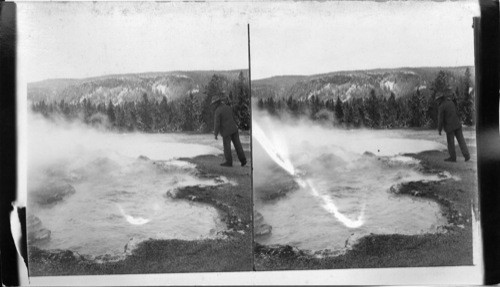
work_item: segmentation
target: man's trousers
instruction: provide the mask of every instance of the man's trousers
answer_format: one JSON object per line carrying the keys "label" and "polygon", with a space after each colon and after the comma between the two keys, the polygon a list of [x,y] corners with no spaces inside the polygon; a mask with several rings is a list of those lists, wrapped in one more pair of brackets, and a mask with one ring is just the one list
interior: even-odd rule
{"label": "man's trousers", "polygon": [[233,160],[232,159],[231,146],[231,142],[232,142],[236,151],[239,161],[243,163],[247,160],[246,159],[240,140],[239,136],[239,132],[236,132],[228,136],[224,137],[223,136],[223,140],[224,154],[226,162],[232,164]]}
{"label": "man's trousers", "polygon": [[462,153],[465,158],[469,158],[470,157],[468,149],[463,135],[462,128],[459,128],[455,130],[448,133],[448,131],[446,134],[447,138],[447,142],[449,154],[451,159],[456,160],[455,142],[454,139],[456,137],[460,148]]}

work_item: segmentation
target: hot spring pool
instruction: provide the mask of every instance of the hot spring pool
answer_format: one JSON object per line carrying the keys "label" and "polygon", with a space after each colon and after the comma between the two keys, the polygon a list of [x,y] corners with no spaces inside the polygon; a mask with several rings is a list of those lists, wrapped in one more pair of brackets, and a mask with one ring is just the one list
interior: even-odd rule
{"label": "hot spring pool", "polygon": [[190,240],[204,238],[213,238],[217,236],[217,232],[225,229],[225,225],[220,221],[218,211],[211,206],[173,199],[165,195],[168,191],[174,192],[176,188],[195,185],[204,186],[221,184],[225,179],[218,181],[196,178],[194,167],[178,161],[161,162],[162,166],[158,167],[150,161],[135,160],[126,166],[119,166],[112,160],[99,159],[90,163],[85,169],[87,173],[73,173],[83,177],[75,179],[71,184],[75,188],[75,193],[52,205],[44,206],[30,205],[30,213],[38,217],[45,228],[51,231],[50,240],[37,246],[46,249],[66,249],[93,256],[107,255],[118,258],[124,254],[126,244],[130,241],[135,244],[146,239],[179,239]]}
{"label": "hot spring pool", "polygon": [[226,229],[216,209],[204,204],[172,199],[165,194],[187,186],[210,186],[230,183],[225,177],[207,178],[199,178],[195,165],[175,159],[179,157],[192,157],[204,154],[217,154],[221,151],[209,146],[183,143],[176,140],[179,136],[171,138],[167,135],[146,135],[136,134],[124,135],[103,133],[90,130],[67,129],[42,123],[38,128],[41,134],[34,132],[30,134],[28,165],[28,214],[37,218],[35,227],[30,232],[36,233],[41,229],[50,231],[50,238],[31,242],[32,245],[48,250],[65,249],[77,252],[82,255],[99,258],[120,259],[140,242],[149,239],[178,239],[191,240],[217,237],[219,232]]}
{"label": "hot spring pool", "polygon": [[[263,215],[265,223],[272,226],[272,232],[270,236],[256,237],[258,242],[264,244],[288,244],[302,249],[314,251],[328,249],[337,250],[344,248],[347,240],[372,233],[377,234],[417,234],[429,232],[437,232],[441,226],[446,225],[447,221],[442,215],[439,205],[432,201],[393,194],[390,190],[391,185],[411,180],[443,180],[435,176],[423,175],[403,165],[396,167],[387,167],[382,163],[377,167],[374,161],[374,165],[339,171],[329,173],[332,177],[320,176],[311,176],[308,180],[317,191],[319,196],[311,194],[311,186],[302,187],[295,191],[290,192],[281,199],[269,202],[261,202],[256,206],[256,210]],[[334,203],[339,213],[351,221],[360,221],[360,227],[350,227],[340,219],[323,207],[325,203],[325,199]]]}
{"label": "hot spring pool", "polygon": [[[312,251],[327,250],[336,251],[341,250],[363,236],[371,233],[378,234],[404,234],[408,235],[439,232],[447,222],[441,211],[440,206],[434,201],[395,194],[390,191],[391,186],[412,181],[430,181],[459,180],[448,173],[430,174],[422,173],[419,160],[401,154],[429,150],[437,150],[446,149],[443,145],[431,141],[391,138],[382,132],[364,133],[359,134],[348,131],[338,131],[312,127],[300,130],[300,126],[289,126],[267,121],[264,126],[272,130],[262,131],[270,136],[264,140],[255,138],[259,133],[254,132],[254,185],[255,210],[263,216],[262,223],[272,226],[270,234],[255,236],[256,241],[264,245],[285,244]],[[276,172],[278,165],[283,169],[290,167],[290,180],[297,182],[297,189],[289,192],[285,196],[272,200],[262,200],[261,193],[277,179],[271,173]],[[271,148],[266,147],[261,143],[275,145]],[[274,157],[273,150],[279,155]],[[254,130],[258,128],[254,122]]]}

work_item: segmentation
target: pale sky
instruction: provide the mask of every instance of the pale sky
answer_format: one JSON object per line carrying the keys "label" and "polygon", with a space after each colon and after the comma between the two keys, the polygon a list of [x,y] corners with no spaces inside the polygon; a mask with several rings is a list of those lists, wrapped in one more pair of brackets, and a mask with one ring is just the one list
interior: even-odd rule
{"label": "pale sky", "polygon": [[410,66],[455,66],[474,64],[472,17],[478,14],[477,2],[472,1],[450,2],[412,2],[408,1],[380,2],[363,1],[291,2],[211,2],[199,3],[117,2],[99,3],[91,2],[69,3],[18,3],[20,62],[24,65],[23,76],[28,82],[52,78],[78,78],[110,74],[182,70],[215,70],[246,69],[248,65],[247,44],[247,23],[251,24],[252,79],[281,75],[299,74],[306,75],[333,71]]}
{"label": "pale sky", "polygon": [[252,79],[291,74],[308,75],[342,70],[426,66],[457,66],[474,64],[472,17],[479,14],[479,8],[476,1],[445,2],[401,1],[376,2],[371,1],[341,1],[333,2],[281,3],[280,9],[262,8],[265,12],[252,18],[251,27]]}
{"label": "pale sky", "polygon": [[239,19],[237,14],[226,12],[220,4],[188,3],[130,3],[125,2],[105,3],[86,2],[74,3],[46,3],[18,3],[20,35],[19,39],[20,51],[25,67],[26,78],[28,82],[51,78],[78,78],[111,74],[159,71],[188,70],[224,70],[248,68],[247,40],[247,19]]}

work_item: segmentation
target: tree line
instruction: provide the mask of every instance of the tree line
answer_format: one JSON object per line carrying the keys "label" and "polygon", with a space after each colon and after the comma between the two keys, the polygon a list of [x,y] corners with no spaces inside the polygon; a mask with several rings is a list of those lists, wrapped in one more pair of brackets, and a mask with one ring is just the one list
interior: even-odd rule
{"label": "tree line", "polygon": [[438,107],[435,98],[442,93],[449,96],[455,104],[462,123],[469,126],[474,124],[474,102],[470,72],[468,67],[454,90],[449,86],[449,76],[443,71],[439,72],[430,87],[431,95],[426,97],[418,88],[411,96],[397,98],[392,91],[388,98],[377,94],[373,88],[366,97],[343,101],[339,98],[322,100],[313,95],[306,100],[298,100],[291,97],[275,99],[271,96],[265,99],[260,98],[257,103],[258,110],[267,110],[271,115],[279,117],[285,114],[294,117],[308,116],[312,121],[330,122],[334,125],[352,128],[364,127],[373,128],[437,128]]}
{"label": "tree line", "polygon": [[34,112],[42,114],[46,118],[62,117],[67,120],[76,120],[80,119],[87,124],[97,126],[104,126],[109,129],[121,131],[138,131],[151,133],[172,132],[178,131],[207,133],[213,131],[214,108],[211,104],[212,100],[217,97],[224,91],[228,103],[233,109],[235,119],[240,129],[249,131],[251,122],[250,101],[250,95],[247,81],[241,71],[236,80],[229,80],[223,76],[214,74],[207,85],[203,94],[197,94],[191,93],[174,101],[170,101],[164,96],[161,101],[152,100],[145,92],[142,96],[141,100],[136,102],[125,102],[118,104],[113,104],[111,100],[107,103],[95,103],[85,98],[79,103],[69,103],[64,101],[47,103],[43,101],[32,103],[31,108]]}

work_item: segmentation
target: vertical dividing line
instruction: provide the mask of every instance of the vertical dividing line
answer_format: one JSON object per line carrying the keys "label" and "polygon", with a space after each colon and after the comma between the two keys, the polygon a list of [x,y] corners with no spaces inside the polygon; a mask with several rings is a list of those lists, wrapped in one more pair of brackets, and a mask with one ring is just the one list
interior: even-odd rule
{"label": "vertical dividing line", "polygon": [[251,24],[247,23],[247,31],[248,53],[248,84],[249,88],[250,118],[250,159],[251,165],[250,163],[251,189],[250,187],[251,193],[251,220],[252,224],[251,229],[251,247],[252,269],[254,271],[256,271],[255,267],[254,238],[254,228],[255,224],[254,219],[254,193],[253,189],[254,183],[253,174],[253,128],[252,124],[253,116],[252,99],[251,76],[251,60],[250,37],[250,25]]}
{"label": "vertical dividing line", "polygon": [[[253,155],[252,134],[252,122],[253,116],[252,101],[252,97],[251,76],[251,59],[250,38],[250,25],[248,22],[247,26],[248,46],[248,83],[249,87],[250,109],[250,143],[251,151],[250,155],[251,161],[252,186],[253,189]],[[253,194],[252,196],[252,203],[253,201]]]}
{"label": "vertical dividing line", "polygon": [[248,43],[248,62],[249,76],[249,80],[250,96],[251,98],[251,58],[250,41],[250,26],[251,25],[247,24]]}
{"label": "vertical dividing line", "polygon": [[[247,26],[248,46],[248,83],[249,87],[250,109],[250,143],[251,151],[250,155],[251,161],[252,186],[253,189],[253,155],[252,134],[252,121],[253,117],[252,100],[252,96],[251,75],[251,59],[250,38],[250,25],[248,22]],[[253,194],[252,196],[252,201],[253,199]]]}
{"label": "vertical dividing line", "polygon": [[[476,128],[476,146],[477,148],[479,134],[478,123],[479,107],[478,102],[479,104],[478,98],[481,93],[479,84],[481,75],[480,70],[480,41],[479,43],[480,35],[480,17],[473,17],[473,23],[474,49],[474,73],[475,77],[474,88],[474,124]],[[481,168],[479,164],[479,159],[476,165],[477,175],[477,192],[473,196],[473,210],[475,218],[478,220],[480,219],[481,213],[479,212],[481,203],[480,188],[479,176]],[[476,148],[476,156],[479,157],[479,152]]]}
{"label": "vertical dividing line", "polygon": [[[474,84],[475,106],[474,121],[477,127],[478,122],[478,98],[480,94],[480,84],[479,86],[480,78],[480,41],[479,43],[480,35],[480,17],[473,17],[473,21],[474,43],[474,47],[475,69],[475,82]],[[477,137],[477,128],[476,129],[476,139]]]}

